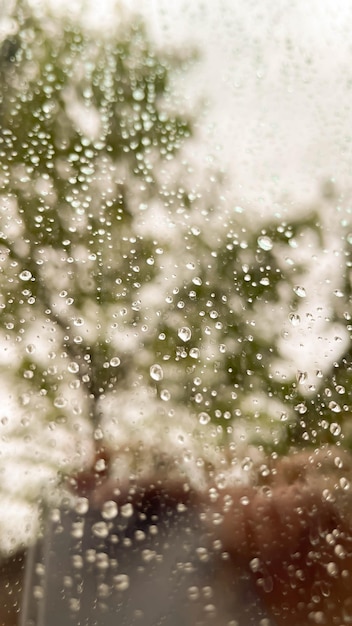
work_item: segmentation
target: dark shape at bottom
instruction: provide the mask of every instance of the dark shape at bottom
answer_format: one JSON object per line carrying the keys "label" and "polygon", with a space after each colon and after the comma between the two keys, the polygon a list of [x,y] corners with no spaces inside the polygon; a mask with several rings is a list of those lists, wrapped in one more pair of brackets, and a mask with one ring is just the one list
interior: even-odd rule
{"label": "dark shape at bottom", "polygon": [[51,512],[42,540],[31,550],[28,558],[21,626],[272,626],[261,606],[253,585],[247,573],[238,571],[224,559],[220,546],[211,546],[206,530],[199,517],[199,510],[191,505],[180,511],[168,506],[161,509],[160,513],[135,511],[131,505],[124,505],[114,519],[105,520],[99,510],[89,510],[83,515],[64,507]]}

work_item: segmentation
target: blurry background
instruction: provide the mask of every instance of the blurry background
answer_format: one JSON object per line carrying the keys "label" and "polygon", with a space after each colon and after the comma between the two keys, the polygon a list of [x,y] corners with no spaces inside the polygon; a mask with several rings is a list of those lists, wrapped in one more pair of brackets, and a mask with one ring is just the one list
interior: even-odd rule
{"label": "blurry background", "polygon": [[[0,4],[1,84],[1,319],[2,404],[0,453],[2,501],[0,513],[1,553],[9,555],[34,537],[39,499],[55,501],[63,475],[82,470],[92,461],[94,449],[108,441],[113,448],[115,476],[154,471],[179,472],[196,484],[205,484],[210,467],[217,481],[233,473],[245,482],[251,463],[266,454],[283,454],[293,447],[316,446],[326,441],[351,446],[350,395],[351,202],[350,198],[351,140],[351,5],[343,0],[258,2],[149,2],[64,3],[32,1]],[[138,32],[136,14],[142,15],[145,26]]]}

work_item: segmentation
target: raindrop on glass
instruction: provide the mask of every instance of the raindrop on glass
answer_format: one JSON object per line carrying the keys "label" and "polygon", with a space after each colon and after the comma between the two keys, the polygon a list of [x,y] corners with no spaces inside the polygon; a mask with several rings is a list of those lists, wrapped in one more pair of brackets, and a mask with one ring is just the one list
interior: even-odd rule
{"label": "raindrop on glass", "polygon": [[341,433],[341,427],[338,423],[334,423],[334,422],[330,424],[330,430],[331,434],[335,436],[339,436]]}
{"label": "raindrop on glass", "polygon": [[129,576],[125,574],[119,574],[115,576],[114,577],[114,584],[115,588],[119,591],[124,591],[128,589],[129,585]]}
{"label": "raindrop on glass", "polygon": [[266,236],[260,236],[257,241],[260,248],[265,251],[270,251],[273,247],[273,243],[270,237]]}
{"label": "raindrop on glass", "polygon": [[109,532],[107,524],[104,522],[96,522],[92,527],[92,534],[99,538],[105,538],[108,536]]}
{"label": "raindrop on glass", "polygon": [[28,270],[24,270],[19,274],[19,278],[23,281],[29,281],[32,277],[32,273]]}
{"label": "raindrop on glass", "polygon": [[304,287],[302,286],[295,286],[293,290],[297,296],[301,298],[305,298],[306,296],[306,291]]}
{"label": "raindrop on glass", "polygon": [[67,368],[69,372],[74,374],[78,373],[79,369],[79,365],[75,362],[73,361],[68,364],[68,368]]}
{"label": "raindrop on glass", "polygon": [[112,500],[107,500],[103,505],[101,514],[102,516],[105,520],[109,520],[113,519],[117,516],[118,512],[118,508],[116,502]]}
{"label": "raindrop on glass", "polygon": [[191,335],[192,335],[191,331],[189,327],[182,327],[178,329],[178,336],[182,341],[187,342],[191,339]]}
{"label": "raindrop on glass", "polygon": [[289,320],[292,325],[294,327],[299,325],[301,321],[300,317],[298,314],[292,313],[289,316]]}
{"label": "raindrop on glass", "polygon": [[205,425],[209,423],[211,419],[208,413],[204,412],[201,412],[198,417],[199,421],[199,422],[201,425]]}
{"label": "raindrop on glass", "polygon": [[157,364],[155,364],[150,367],[150,375],[153,380],[157,381],[161,381],[163,378],[163,371],[161,366]]}

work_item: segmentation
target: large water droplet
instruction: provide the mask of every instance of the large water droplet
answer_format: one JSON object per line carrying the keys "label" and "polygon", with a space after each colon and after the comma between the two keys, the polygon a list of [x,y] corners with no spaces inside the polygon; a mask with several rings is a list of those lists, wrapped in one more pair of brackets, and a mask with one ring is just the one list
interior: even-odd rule
{"label": "large water droplet", "polygon": [[119,591],[124,591],[128,589],[129,585],[129,576],[126,574],[119,574],[114,576],[114,584],[115,588]]}
{"label": "large water droplet", "polygon": [[267,236],[263,235],[265,236],[260,236],[257,241],[260,248],[265,251],[270,251],[273,247],[273,242],[269,236]]}
{"label": "large water droplet", "polygon": [[19,278],[23,281],[29,281],[32,277],[32,273],[28,270],[24,270],[19,274]]}
{"label": "large water droplet", "polygon": [[73,361],[68,364],[68,368],[67,368],[70,373],[78,373],[79,369],[79,365],[75,362]]}
{"label": "large water droplet", "polygon": [[182,327],[178,329],[178,336],[182,341],[186,342],[190,340],[192,335],[191,331],[189,327]]}
{"label": "large water droplet", "polygon": [[162,368],[159,364],[155,364],[150,367],[150,375],[153,380],[157,381],[161,381],[163,378],[163,372]]}
{"label": "large water droplet", "polygon": [[96,522],[92,527],[92,534],[99,538],[105,538],[108,536],[109,532],[107,524],[104,522]]}
{"label": "large water droplet", "polygon": [[289,320],[294,327],[299,325],[301,321],[300,317],[298,314],[292,313],[289,316]]}
{"label": "large water droplet", "polygon": [[117,516],[118,512],[118,508],[116,502],[112,500],[107,500],[103,505],[101,514],[102,516],[105,520],[109,520],[113,519]]}
{"label": "large water droplet", "polygon": [[306,296],[306,291],[304,287],[302,286],[295,286],[293,290],[297,296],[301,298],[305,298]]}
{"label": "large water droplet", "polygon": [[334,423],[334,422],[330,424],[330,430],[331,434],[335,436],[339,436],[341,433],[341,427],[338,423]]}
{"label": "large water droplet", "polygon": [[198,417],[199,421],[199,422],[201,425],[205,425],[209,423],[211,419],[208,413],[204,412],[201,412]]}

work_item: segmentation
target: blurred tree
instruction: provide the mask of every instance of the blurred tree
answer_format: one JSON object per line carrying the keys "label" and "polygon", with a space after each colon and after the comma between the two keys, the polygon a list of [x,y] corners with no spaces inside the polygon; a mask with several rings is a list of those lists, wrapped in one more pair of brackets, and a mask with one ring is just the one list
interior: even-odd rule
{"label": "blurred tree", "polygon": [[[281,320],[295,314],[305,264],[291,260],[294,242],[304,233],[320,234],[316,211],[308,211],[305,217],[283,223],[279,216],[264,224],[254,223],[240,206],[229,206],[223,195],[224,180],[210,169],[202,172],[186,153],[194,129],[171,85],[171,78],[189,67],[189,55],[159,50],[152,46],[141,21],[122,19],[113,34],[99,35],[66,18],[55,19],[48,9],[31,8],[18,0],[0,49],[0,169],[1,191],[0,236],[1,329],[3,390],[11,399],[11,419],[2,418],[7,454],[14,454],[12,441],[31,481],[24,497],[35,500],[47,478],[85,465],[89,440],[114,447],[124,468],[163,467],[165,456],[172,455],[178,468],[193,459],[199,470],[205,456],[212,465],[222,444],[243,440],[283,452],[298,436],[292,434],[301,420],[294,407],[306,401],[294,380],[279,381],[275,375],[275,362],[280,358]],[[2,489],[23,492],[23,477],[17,486],[7,473],[5,453]],[[29,468],[42,468],[35,481]]]}

